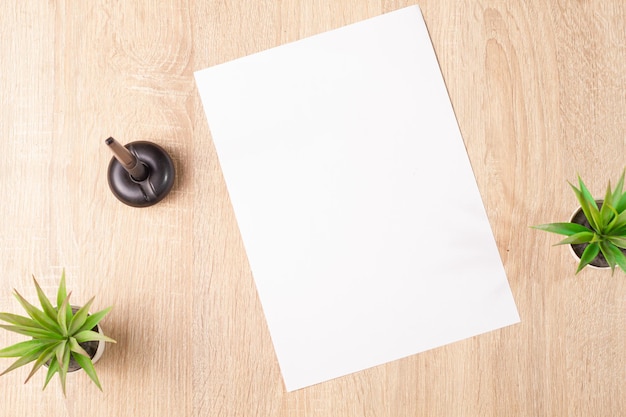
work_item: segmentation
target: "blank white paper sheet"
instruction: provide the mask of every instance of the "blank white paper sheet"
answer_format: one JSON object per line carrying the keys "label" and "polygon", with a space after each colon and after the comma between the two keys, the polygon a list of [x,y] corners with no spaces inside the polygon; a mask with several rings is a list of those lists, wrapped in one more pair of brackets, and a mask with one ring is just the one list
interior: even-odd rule
{"label": "blank white paper sheet", "polygon": [[516,323],[519,317],[420,8],[413,6],[196,72],[195,77],[287,390],[295,390]]}

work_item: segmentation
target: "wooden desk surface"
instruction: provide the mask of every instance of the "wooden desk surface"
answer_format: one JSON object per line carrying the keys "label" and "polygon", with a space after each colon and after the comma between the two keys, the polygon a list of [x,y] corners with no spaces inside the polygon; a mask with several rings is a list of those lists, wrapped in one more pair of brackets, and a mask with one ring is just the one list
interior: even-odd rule
{"label": "wooden desk surface", "polygon": [[[620,0],[558,1],[419,0],[436,51],[523,323],[292,393],[286,394],[194,80],[193,71],[416,3],[412,1],[374,0],[240,0],[38,1],[2,1],[0,8],[0,201],[1,311],[21,311],[10,292],[14,287],[33,299],[31,273],[37,276],[48,293],[53,294],[63,267],[76,302],[96,295],[96,307],[116,306],[102,324],[118,345],[109,345],[97,369],[105,391],[101,394],[82,372],[69,377],[67,398],[63,399],[57,379],[42,393],[43,372],[24,385],[27,368],[0,377],[1,416],[391,416],[626,416],[626,276],[588,269],[574,277],[575,263],[565,248],[551,246],[559,237],[529,229],[528,225],[566,219],[577,204],[566,183],[579,173],[599,196],[610,178],[615,181],[625,166],[626,96],[626,3]],[[108,190],[105,174],[110,155],[103,142],[110,135],[124,142],[143,139],[158,142],[172,154],[179,174],[172,195],[155,207],[140,210],[121,205]],[[21,340],[20,336],[1,332],[0,346]]]}

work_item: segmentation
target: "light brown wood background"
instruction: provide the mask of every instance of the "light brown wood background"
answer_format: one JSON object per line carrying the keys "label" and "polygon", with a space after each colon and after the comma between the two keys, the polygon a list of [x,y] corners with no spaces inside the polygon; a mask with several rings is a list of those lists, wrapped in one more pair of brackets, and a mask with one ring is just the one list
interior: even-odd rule
{"label": "light brown wood background", "polygon": [[[559,237],[529,229],[532,224],[566,220],[577,204],[566,182],[580,174],[599,196],[610,178],[615,181],[626,164],[626,4],[621,0],[424,0],[420,1],[380,0],[143,0],[131,1],[9,0],[0,2],[0,258],[1,262],[0,311],[20,312],[12,287],[33,299],[32,273],[52,296],[64,267],[76,302],[96,295],[95,307],[116,306],[102,326],[119,344],[109,345],[97,369],[105,391],[101,393],[81,372],[69,377],[67,398],[63,398],[57,379],[42,393],[43,372],[24,385],[27,368],[0,377],[0,416],[300,416],[304,417],[349,416],[625,416],[626,408],[626,276],[588,269],[574,277],[575,262],[565,248],[551,246]],[[193,71],[416,3],[422,8],[522,320],[520,324],[292,393],[286,393],[193,77]],[[108,190],[105,174],[110,155],[103,142],[110,135],[121,141],[152,140],[164,146],[175,159],[178,175],[173,193],[159,205],[144,209],[125,207]],[[1,331],[1,346],[21,340],[20,336]]]}

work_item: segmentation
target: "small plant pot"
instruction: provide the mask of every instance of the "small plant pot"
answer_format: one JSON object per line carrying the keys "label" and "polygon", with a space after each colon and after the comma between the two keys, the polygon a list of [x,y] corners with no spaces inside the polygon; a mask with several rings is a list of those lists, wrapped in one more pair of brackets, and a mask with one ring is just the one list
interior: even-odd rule
{"label": "small plant pot", "polygon": [[[91,341],[78,344],[88,353],[93,365],[101,358],[103,354],[105,349],[106,343],[102,341]],[[68,368],[68,372],[74,372],[82,369],[82,367],[75,361],[73,357],[70,357]],[[103,334],[102,327],[98,324],[90,330],[98,333]],[[81,308],[73,305],[72,308],[72,312],[75,313]],[[43,365],[48,367],[49,361]]]}
{"label": "small plant pot", "polygon": [[[591,227],[582,210],[580,207],[571,215],[570,222],[579,224],[591,229]],[[609,265],[601,251],[587,266],[594,269],[605,269],[609,268]],[[574,256],[579,262],[583,252],[588,245],[587,243],[581,244],[569,244],[573,256]],[[596,200],[599,209],[601,207],[604,200]],[[622,248],[622,252],[626,253]]]}

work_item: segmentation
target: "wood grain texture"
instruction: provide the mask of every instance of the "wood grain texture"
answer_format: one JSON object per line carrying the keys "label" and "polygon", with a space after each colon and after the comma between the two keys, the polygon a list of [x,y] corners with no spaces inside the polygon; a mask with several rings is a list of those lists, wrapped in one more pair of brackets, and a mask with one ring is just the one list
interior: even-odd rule
{"label": "wood grain texture", "polygon": [[[0,3],[0,155],[0,254],[3,276],[0,291],[0,311],[20,312],[10,290],[14,287],[33,300],[32,273],[52,295],[64,267],[76,302],[96,295],[96,307],[115,306],[102,325],[119,343],[109,346],[97,368],[105,392],[100,393],[81,372],[71,376],[65,399],[56,380],[42,393],[43,373],[24,385],[27,368],[0,377],[1,416],[292,416],[626,416],[626,280],[623,274],[588,269],[574,277],[575,263],[565,248],[551,246],[559,238],[529,229],[529,225],[567,219],[577,204],[567,184],[581,174],[594,194],[601,195],[608,180],[616,180],[626,164],[626,4],[620,0],[551,1],[451,0],[239,0],[29,1]],[[193,76],[194,71],[413,4],[421,6],[522,320],[520,324],[291,393],[286,393]],[[105,174],[110,155],[103,142],[110,135],[121,141],[153,140],[173,155],[178,175],[172,194],[159,205],[140,210],[121,205],[108,190]],[[0,332],[1,347],[21,339],[17,335]]]}

